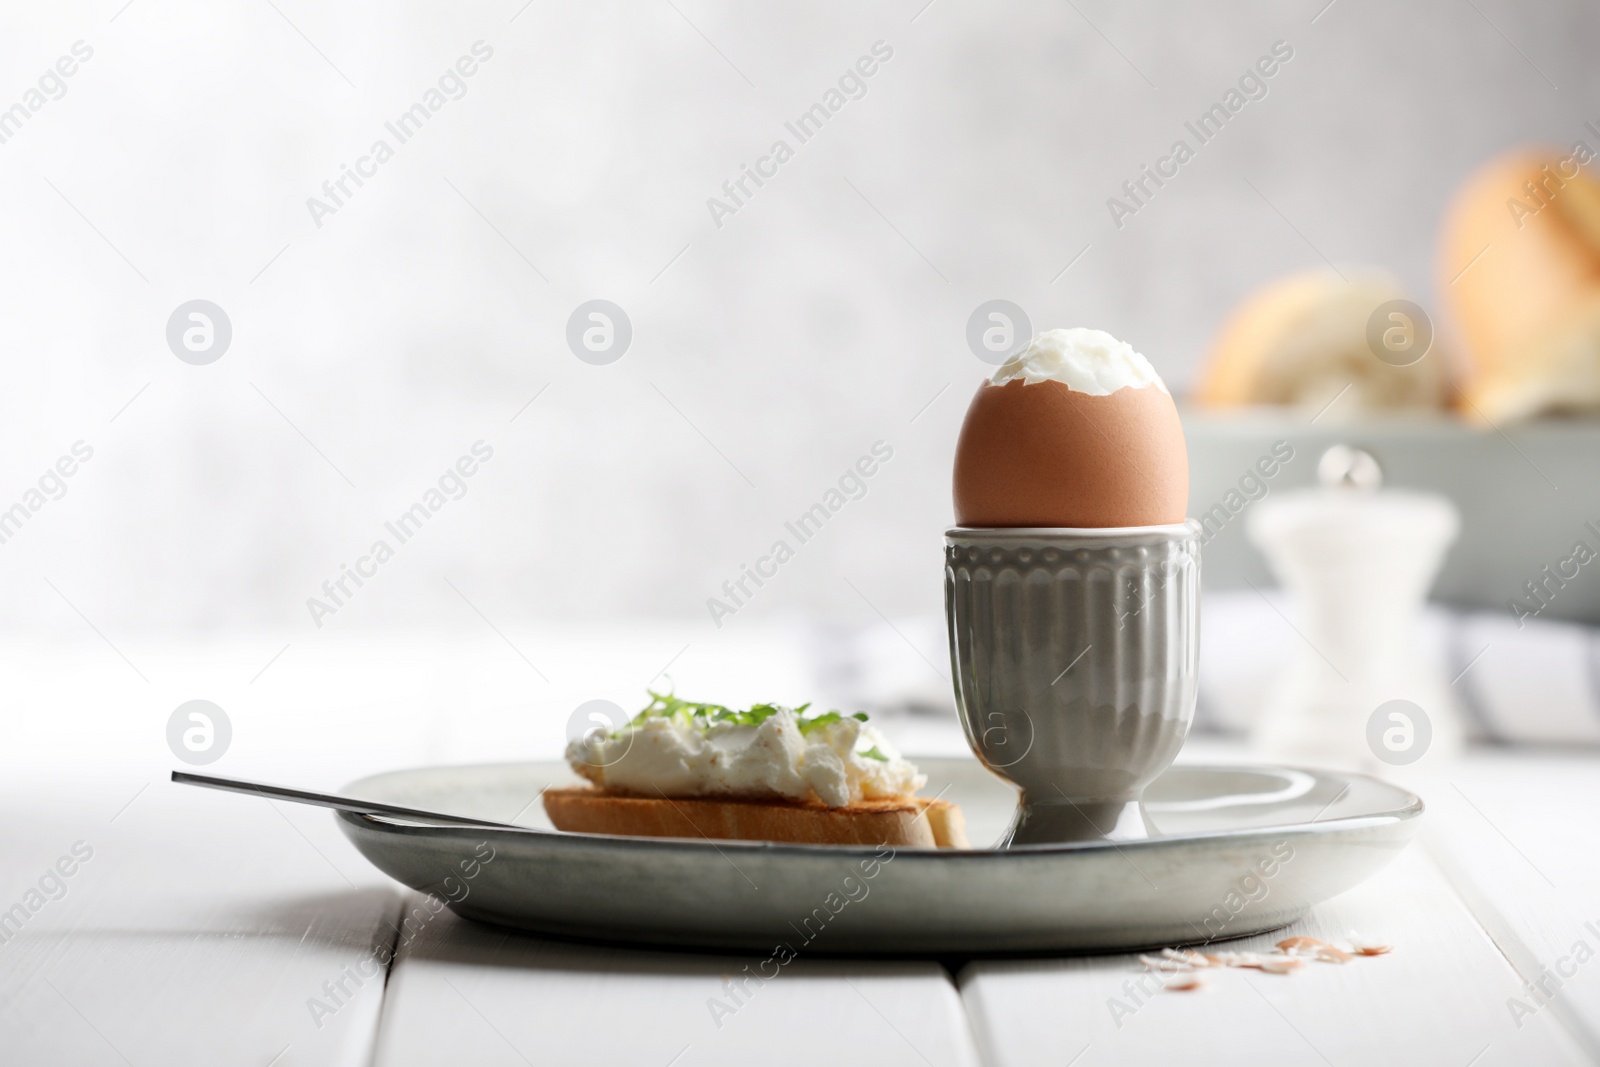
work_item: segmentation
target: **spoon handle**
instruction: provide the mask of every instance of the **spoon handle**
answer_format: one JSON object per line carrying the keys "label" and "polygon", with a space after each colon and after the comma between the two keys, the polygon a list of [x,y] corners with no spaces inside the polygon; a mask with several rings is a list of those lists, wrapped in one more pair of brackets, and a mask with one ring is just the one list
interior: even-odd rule
{"label": "spoon handle", "polygon": [[533,828],[488,820],[478,819],[294,788],[179,771],[172,771],[171,780],[176,783],[264,797],[345,811],[362,815],[394,818],[428,825],[459,826],[527,831]]}

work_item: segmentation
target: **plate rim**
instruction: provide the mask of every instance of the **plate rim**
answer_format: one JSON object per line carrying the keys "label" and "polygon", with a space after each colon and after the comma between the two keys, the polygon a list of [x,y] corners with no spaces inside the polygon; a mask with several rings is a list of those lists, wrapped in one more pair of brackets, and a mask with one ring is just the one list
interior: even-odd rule
{"label": "plate rim", "polygon": [[[1182,770],[1218,773],[1245,771],[1293,770],[1323,779],[1333,776],[1365,780],[1398,793],[1404,802],[1399,806],[1375,813],[1309,821],[1174,834],[1140,840],[1068,842],[999,849],[989,848],[955,849],[896,847],[895,858],[908,857],[934,862],[989,861],[991,857],[1057,857],[1087,853],[1143,852],[1224,838],[1234,841],[1292,833],[1298,836],[1335,833],[1414,823],[1427,811],[1422,797],[1405,787],[1362,772],[1325,770],[1279,763],[1205,763],[1174,765]],[[572,832],[539,827],[509,828],[429,825],[405,823],[337,809],[335,815],[353,828],[402,837],[431,838],[497,835],[512,839],[532,836],[549,841],[569,841],[571,845],[557,847],[637,850],[641,847],[666,852],[704,852],[708,847],[783,856],[818,857],[877,854],[883,846],[847,844],[833,845],[786,842],[629,836]],[[562,765],[560,760],[527,760],[469,764],[438,764],[403,768],[367,775],[346,784],[340,791],[348,795],[359,795],[358,786],[379,778],[411,772],[507,768]],[[924,757],[924,762],[969,762],[959,757]]]}

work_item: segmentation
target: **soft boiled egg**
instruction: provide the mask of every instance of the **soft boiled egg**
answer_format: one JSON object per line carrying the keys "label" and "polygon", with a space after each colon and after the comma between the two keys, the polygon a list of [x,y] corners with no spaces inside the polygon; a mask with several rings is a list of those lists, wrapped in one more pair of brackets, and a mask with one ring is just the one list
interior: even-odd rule
{"label": "soft boiled egg", "polygon": [[969,407],[957,442],[953,484],[956,523],[967,528],[1008,527],[1112,528],[1170,524],[1184,522],[1188,491],[1188,455],[1177,409],[1162,380],[1144,356],[1103,331],[1078,328],[1046,330],[981,384]]}

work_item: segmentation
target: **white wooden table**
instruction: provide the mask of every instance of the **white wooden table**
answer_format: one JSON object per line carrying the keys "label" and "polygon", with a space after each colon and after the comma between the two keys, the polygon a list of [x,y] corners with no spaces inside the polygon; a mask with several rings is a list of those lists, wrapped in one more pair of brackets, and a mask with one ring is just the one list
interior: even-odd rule
{"label": "white wooden table", "polygon": [[[167,715],[184,700],[203,695],[230,710],[236,741],[214,771],[328,788],[375,769],[427,762],[547,757],[576,695],[531,678],[519,651],[495,640],[449,648],[346,643],[296,649],[258,676],[281,641],[202,648],[121,648],[150,680],[142,682],[104,648],[18,650],[0,673],[9,700],[0,743],[0,910],[21,904],[26,917],[0,923],[0,1064],[400,1065],[865,1063],[890,1064],[1473,1064],[1600,1063],[1600,752],[1478,753],[1436,780],[1412,783],[1431,805],[1420,842],[1371,882],[1318,908],[1294,931],[1333,938],[1355,931],[1393,941],[1393,954],[1281,976],[1229,969],[1195,993],[1138,993],[1132,957],[933,962],[802,959],[720,1021],[707,1008],[748,958],[581,946],[475,926],[446,913],[427,921],[390,967],[380,962],[402,913],[419,899],[371,869],[342,837],[329,813],[173,786],[163,779],[175,763],[162,738]],[[595,668],[668,660],[673,642],[642,638],[636,649],[595,651]],[[960,746],[950,729],[924,727],[915,748]],[[583,653],[569,648],[556,661],[577,674]],[[533,648],[540,635],[510,635],[519,648]]]}

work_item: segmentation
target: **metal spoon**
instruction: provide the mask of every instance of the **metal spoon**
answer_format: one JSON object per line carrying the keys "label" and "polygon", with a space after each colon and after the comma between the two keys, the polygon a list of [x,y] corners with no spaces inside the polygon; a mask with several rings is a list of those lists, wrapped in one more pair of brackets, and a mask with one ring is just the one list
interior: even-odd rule
{"label": "metal spoon", "polygon": [[172,771],[171,780],[176,783],[264,797],[329,808],[372,817],[388,817],[427,825],[456,826],[537,832],[535,828],[371,801],[287,787],[177,771]]}

